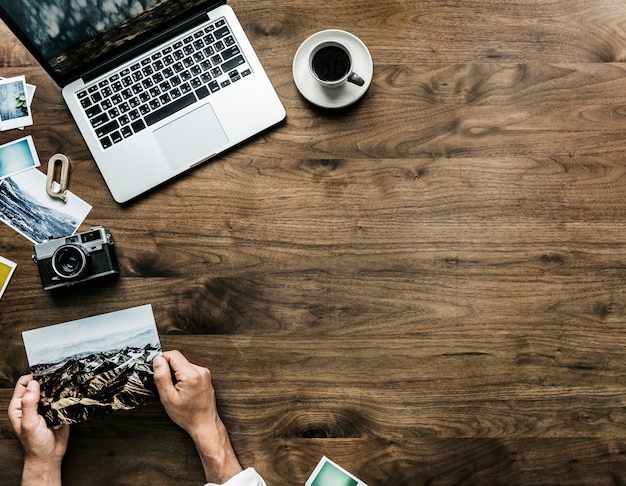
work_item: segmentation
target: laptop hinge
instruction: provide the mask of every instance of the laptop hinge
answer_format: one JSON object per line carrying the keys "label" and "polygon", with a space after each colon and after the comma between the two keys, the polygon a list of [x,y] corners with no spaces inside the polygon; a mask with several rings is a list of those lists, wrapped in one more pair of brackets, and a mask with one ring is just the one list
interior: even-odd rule
{"label": "laptop hinge", "polygon": [[[83,81],[87,83],[116,68],[116,67],[148,50],[161,44],[171,38],[187,30],[208,20],[207,11],[203,11],[184,21],[174,26],[162,33],[152,37],[148,40],[141,43],[129,49],[98,66],[86,72],[82,77]],[[226,3],[225,0],[219,3]]]}

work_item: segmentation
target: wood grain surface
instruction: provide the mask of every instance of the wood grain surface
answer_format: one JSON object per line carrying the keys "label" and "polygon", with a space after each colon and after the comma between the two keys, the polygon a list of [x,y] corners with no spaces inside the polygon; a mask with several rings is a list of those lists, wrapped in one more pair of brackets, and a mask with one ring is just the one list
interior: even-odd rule
{"label": "wood grain surface", "polygon": [[[219,408],[243,466],[254,466],[272,486],[302,486],[321,456],[325,454],[372,486],[479,484],[509,485],[624,484],[626,473],[626,3],[615,0],[347,0],[231,1],[287,111],[286,122],[126,206],[114,203],[54,83],[4,25],[0,24],[0,76],[24,75],[37,88],[33,104],[34,126],[0,133],[0,144],[31,134],[45,170],[48,157],[61,151],[73,161],[70,190],[94,206],[81,230],[100,223],[113,233],[121,268],[121,278],[56,294],[43,292],[28,240],[0,224],[0,255],[19,264],[0,305],[0,408],[5,411],[17,378],[28,371],[21,331],[149,303],[153,306],[164,349],[178,349],[213,372]],[[202,484],[204,475],[190,438],[170,421],[159,403],[73,426],[63,472],[65,485],[140,485]],[[351,108],[330,112],[313,107],[297,91],[290,68],[297,48],[309,35],[326,28],[348,29],[367,44],[374,62],[374,78],[366,95]],[[19,485],[22,461],[20,448],[4,412],[0,416],[0,485]]]}

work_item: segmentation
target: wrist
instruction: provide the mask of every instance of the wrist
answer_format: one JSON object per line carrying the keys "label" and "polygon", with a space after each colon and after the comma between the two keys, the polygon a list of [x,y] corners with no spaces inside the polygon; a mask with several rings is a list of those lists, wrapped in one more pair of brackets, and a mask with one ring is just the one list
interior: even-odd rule
{"label": "wrist", "polygon": [[25,457],[22,478],[21,486],[61,486],[61,468],[62,458],[57,458],[40,459],[32,457]]}
{"label": "wrist", "polygon": [[214,427],[205,427],[197,429],[190,435],[200,456],[201,461],[207,481],[220,484],[228,480],[243,470],[237,458],[225,428],[221,423]]}

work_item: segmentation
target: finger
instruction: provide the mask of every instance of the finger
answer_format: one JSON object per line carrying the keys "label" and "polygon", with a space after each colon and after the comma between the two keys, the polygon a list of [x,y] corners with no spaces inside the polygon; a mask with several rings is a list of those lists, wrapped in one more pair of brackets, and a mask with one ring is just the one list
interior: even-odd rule
{"label": "finger", "polygon": [[190,363],[184,355],[180,351],[176,350],[171,350],[173,351],[168,351],[163,353],[163,357],[168,361],[171,367],[174,372],[180,368],[184,368],[190,365]]}
{"label": "finger", "polygon": [[32,379],[28,384],[25,392],[21,400],[22,404],[22,423],[25,428],[34,428],[38,422],[40,418],[38,411],[38,405],[40,398],[40,390],[39,383]]}
{"label": "finger", "polygon": [[154,379],[157,385],[157,388],[161,387],[172,386],[171,370],[169,365],[166,359],[161,356],[155,356],[152,362],[153,367]]}
{"label": "finger", "polygon": [[18,379],[17,383],[13,393],[12,400],[18,399],[22,398],[25,392],[26,392],[26,388],[29,382],[33,379],[32,375],[23,375]]}
{"label": "finger", "polygon": [[183,354],[176,350],[163,353],[163,357],[168,361],[171,368],[175,376],[178,381],[183,381],[193,367],[192,365]]}
{"label": "finger", "polygon": [[171,402],[175,394],[175,389],[173,385],[170,367],[167,360],[161,356],[156,356],[153,360],[153,370],[155,383],[160,397],[162,401]]}

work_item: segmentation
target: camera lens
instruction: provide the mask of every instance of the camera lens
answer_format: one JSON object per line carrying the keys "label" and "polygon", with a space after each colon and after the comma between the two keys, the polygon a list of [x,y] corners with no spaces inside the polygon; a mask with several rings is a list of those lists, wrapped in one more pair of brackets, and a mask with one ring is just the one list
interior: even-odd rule
{"label": "camera lens", "polygon": [[60,247],[54,252],[52,260],[52,265],[55,272],[61,277],[68,279],[79,277],[85,270],[87,266],[87,255],[82,248],[72,245],[65,245]]}

